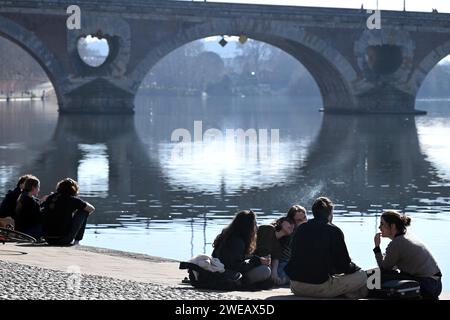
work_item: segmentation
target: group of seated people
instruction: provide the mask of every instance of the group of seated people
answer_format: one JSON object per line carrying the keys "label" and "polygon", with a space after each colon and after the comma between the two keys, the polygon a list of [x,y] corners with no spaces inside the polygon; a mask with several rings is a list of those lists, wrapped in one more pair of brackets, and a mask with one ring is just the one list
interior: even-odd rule
{"label": "group of seated people", "polygon": [[61,246],[77,244],[83,237],[88,217],[95,209],[92,205],[82,200],[78,197],[79,189],[77,182],[69,178],[64,179],[57,183],[56,191],[40,199],[38,197],[40,190],[40,183],[39,179],[32,175],[28,174],[19,178],[15,189],[8,191],[0,206],[0,227],[7,227],[23,233],[35,238],[38,242],[42,242],[46,241],[49,245],[56,245]]}
{"label": "group of seated people", "polygon": [[[330,298],[342,296],[350,298],[365,298],[368,294],[367,273],[352,262],[348,252],[343,233],[338,227],[332,224],[333,216],[333,204],[327,197],[320,197],[315,200],[312,206],[313,219],[308,220],[306,209],[299,205],[292,206],[286,216],[281,217],[271,224],[258,226],[255,213],[250,210],[238,212],[232,221],[214,240],[212,256],[220,260],[226,269],[241,273],[246,285],[266,283],[281,286],[290,284],[291,291],[296,295],[320,298]],[[52,245],[62,246],[76,244],[83,238],[88,217],[95,209],[92,205],[78,198],[79,190],[77,182],[69,178],[58,182],[54,193],[39,199],[40,183],[34,175],[23,175],[19,180],[15,189],[8,192],[0,206],[0,227],[9,227]],[[389,209],[381,214],[380,233],[375,234],[373,251],[381,273],[381,281],[394,280],[414,280],[419,283],[422,297],[426,299],[437,299],[442,292],[441,272],[434,258],[425,245],[406,232],[411,222],[411,218]],[[381,237],[392,239],[383,255],[380,248]]]}
{"label": "group of seated people", "polygon": [[[369,291],[367,282],[368,276],[366,272],[353,263],[349,255],[342,231],[332,223],[333,217],[333,204],[327,197],[320,197],[315,200],[312,206],[312,213],[315,219],[308,220],[306,209],[298,205],[291,207],[286,216],[280,218],[270,225],[263,225],[258,227],[255,214],[250,210],[238,212],[231,223],[217,236],[213,244],[214,250],[211,257],[219,259],[227,269],[242,273],[244,284],[251,285],[270,282],[275,285],[290,285],[291,290],[295,295],[319,298],[343,297],[356,299],[368,297]],[[410,235],[406,229],[410,224],[411,218],[389,209],[381,215],[380,232],[374,236],[374,255],[381,272],[381,282],[392,280],[416,280],[420,285],[421,296],[425,299],[437,299],[442,292],[441,272],[434,258],[425,245]],[[383,256],[380,245],[381,237],[392,239]]]}

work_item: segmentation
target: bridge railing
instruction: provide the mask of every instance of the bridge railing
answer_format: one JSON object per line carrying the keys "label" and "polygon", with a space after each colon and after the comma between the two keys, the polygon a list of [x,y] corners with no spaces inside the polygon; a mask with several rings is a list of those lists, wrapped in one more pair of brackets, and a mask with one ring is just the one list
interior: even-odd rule
{"label": "bridge railing", "polygon": [[[368,15],[366,10],[356,9],[337,8],[294,6],[230,3],[190,1],[160,0],[0,0],[0,11],[8,11],[15,8],[21,8],[57,10],[64,9],[71,5],[75,4],[88,10],[109,12],[134,13],[154,13],[169,14],[176,10],[177,15],[187,15],[191,16],[200,15],[210,15],[212,9],[214,12],[214,16],[244,15],[269,15],[274,18],[293,19],[299,19],[299,16],[320,19],[328,19],[333,17],[337,17],[360,20]],[[450,13],[445,13],[394,11],[382,10],[383,18],[390,23],[401,24],[408,24],[412,25],[417,24],[424,25],[430,21],[442,23],[450,26]],[[65,14],[64,10],[60,14]]]}

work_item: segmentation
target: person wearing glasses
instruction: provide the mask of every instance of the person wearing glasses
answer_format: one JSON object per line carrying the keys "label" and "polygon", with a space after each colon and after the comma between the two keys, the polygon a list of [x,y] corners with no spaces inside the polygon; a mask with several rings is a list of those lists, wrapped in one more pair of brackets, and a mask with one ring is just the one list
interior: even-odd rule
{"label": "person wearing glasses", "polygon": [[212,257],[217,258],[223,263],[226,269],[241,273],[243,276],[243,282],[244,286],[250,286],[264,282],[270,278],[271,274],[271,268],[270,270],[271,261],[270,257],[260,257],[254,254],[256,247],[257,224],[255,213],[250,210],[245,210],[237,213],[231,223],[226,227],[222,231],[214,240]]}
{"label": "person wearing glasses", "polygon": [[[382,282],[390,280],[415,280],[420,284],[421,294],[424,299],[438,299],[442,291],[441,272],[436,261],[426,246],[407,232],[407,227],[410,226],[411,218],[391,209],[382,213],[379,229],[381,231],[375,235],[374,240],[375,246],[374,251],[377,263],[381,270],[381,274]],[[382,254],[380,249],[381,237],[389,238],[391,241],[387,247],[385,255]]]}

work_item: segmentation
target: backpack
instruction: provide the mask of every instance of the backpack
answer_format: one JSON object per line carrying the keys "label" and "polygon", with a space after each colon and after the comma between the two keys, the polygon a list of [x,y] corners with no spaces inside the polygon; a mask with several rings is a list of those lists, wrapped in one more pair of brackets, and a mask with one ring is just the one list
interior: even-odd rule
{"label": "backpack", "polygon": [[381,299],[421,299],[420,289],[420,285],[417,281],[411,280],[391,280],[382,283],[380,290],[373,290],[370,295],[371,297]]}
{"label": "backpack", "polygon": [[226,270],[222,273],[216,272],[212,272],[204,269],[195,264],[190,263],[186,262],[180,262],[179,269],[187,270],[189,275],[189,283],[194,287],[200,289],[204,289],[226,291],[234,291],[239,289],[242,285],[242,273],[236,272],[230,270]]}

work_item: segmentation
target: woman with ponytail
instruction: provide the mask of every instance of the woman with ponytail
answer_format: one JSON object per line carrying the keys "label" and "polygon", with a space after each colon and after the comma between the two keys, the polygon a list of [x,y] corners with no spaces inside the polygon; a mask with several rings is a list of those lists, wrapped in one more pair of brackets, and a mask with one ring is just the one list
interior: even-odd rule
{"label": "woman with ponytail", "polygon": [[[375,245],[374,251],[378,265],[382,272],[382,281],[397,279],[400,280],[415,280],[420,283],[422,297],[426,299],[438,299],[442,289],[441,279],[442,275],[440,270],[433,256],[423,243],[412,237],[407,231],[407,227],[410,226],[411,218],[398,212],[390,209],[382,214],[379,228],[381,232],[376,234],[374,239]],[[384,256],[382,255],[380,247],[381,237],[385,237],[391,239]]]}

